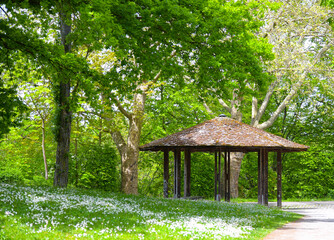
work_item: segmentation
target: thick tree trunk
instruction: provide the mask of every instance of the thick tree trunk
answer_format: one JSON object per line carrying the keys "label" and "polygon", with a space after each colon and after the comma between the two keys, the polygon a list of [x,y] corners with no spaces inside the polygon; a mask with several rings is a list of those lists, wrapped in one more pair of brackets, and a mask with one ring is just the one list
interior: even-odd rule
{"label": "thick tree trunk", "polygon": [[241,166],[242,161],[245,154],[241,152],[231,152],[231,181],[231,197],[233,198],[237,198],[238,196],[238,183]]}
{"label": "thick tree trunk", "polygon": [[60,105],[61,107],[59,119],[59,128],[57,149],[56,158],[56,165],[54,177],[54,186],[59,187],[67,187],[68,179],[68,165],[70,146],[71,121],[71,115],[69,103],[70,91],[70,83],[60,83]]}
{"label": "thick tree trunk", "polygon": [[145,89],[140,89],[144,91],[141,93],[135,94],[134,98],[133,111],[132,113],[128,113],[119,103],[118,107],[123,114],[127,117],[129,121],[129,125],[127,142],[124,141],[124,139],[119,131],[111,131],[111,134],[121,156],[121,189],[123,193],[130,194],[138,194],[138,164],[139,150],[140,138],[143,121],[144,107],[146,98]]}
{"label": "thick tree trunk", "polygon": [[124,140],[120,132],[119,131],[111,132],[111,135],[114,141],[121,156],[121,189],[123,193],[130,194],[134,194],[134,195],[138,194],[138,167],[139,145],[142,123],[142,118],[133,116],[130,119],[130,124],[127,144]]}
{"label": "thick tree trunk", "polygon": [[138,112],[138,113],[133,115],[132,120],[130,123],[129,133],[128,140],[128,151],[127,158],[122,159],[122,188],[123,192],[131,194],[138,194],[138,164],[139,150],[140,138],[142,126],[143,119],[142,118],[142,112]]}
{"label": "thick tree trunk", "polygon": [[134,195],[138,194],[138,158],[139,150],[133,149],[127,147],[126,151],[122,155],[121,177],[121,191],[127,194],[134,194]]}
{"label": "thick tree trunk", "polygon": [[[56,167],[55,168],[54,181],[53,185],[57,187],[67,187],[68,179],[68,165],[70,146],[71,120],[72,121],[71,113],[70,108],[70,87],[71,87],[69,79],[62,79],[59,84],[59,97],[57,101],[59,110],[58,134],[57,139]],[[71,44],[65,39],[71,31],[71,26],[64,21],[70,18],[63,13],[60,13],[60,17],[61,27],[60,25],[61,33],[61,38],[64,49],[65,55],[71,51]]]}

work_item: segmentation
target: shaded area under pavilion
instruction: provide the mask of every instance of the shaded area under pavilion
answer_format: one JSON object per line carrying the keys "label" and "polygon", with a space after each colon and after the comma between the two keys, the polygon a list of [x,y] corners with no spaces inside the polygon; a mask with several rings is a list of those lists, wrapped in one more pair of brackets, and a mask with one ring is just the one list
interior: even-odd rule
{"label": "shaded area under pavilion", "polygon": [[[169,193],[169,151],[174,152],[174,198],[181,198],[181,152],[184,151],[184,197],[190,197],[191,173],[191,152],[210,152],[214,153],[215,159],[215,199],[219,201],[224,196],[225,201],[230,201],[230,186],[231,172],[230,164],[231,160],[230,155],[231,152],[258,152],[258,203],[264,205],[268,205],[268,152],[277,152],[277,206],[282,207],[282,184],[281,180],[282,168],[282,153],[287,152],[294,152],[305,151],[310,147],[296,143],[254,127],[248,125],[227,117],[221,116],[210,120],[184,130],[151,142],[140,147],[140,151],[160,151],[164,152],[164,183],[163,187],[164,197],[168,197]],[[224,166],[222,172],[222,164]]]}

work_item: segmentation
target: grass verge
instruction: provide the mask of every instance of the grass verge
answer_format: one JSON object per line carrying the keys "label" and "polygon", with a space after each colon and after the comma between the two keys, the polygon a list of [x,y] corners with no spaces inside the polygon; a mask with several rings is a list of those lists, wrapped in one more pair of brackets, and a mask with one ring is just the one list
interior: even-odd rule
{"label": "grass verge", "polygon": [[133,196],[97,191],[90,191],[75,189],[58,189],[43,187],[29,187],[5,184],[0,184],[0,239],[130,239],[259,239],[273,230],[288,222],[300,218],[297,214],[282,211],[278,209],[265,207],[254,204],[238,203],[220,203],[212,201],[198,201],[152,198],[137,196]]}

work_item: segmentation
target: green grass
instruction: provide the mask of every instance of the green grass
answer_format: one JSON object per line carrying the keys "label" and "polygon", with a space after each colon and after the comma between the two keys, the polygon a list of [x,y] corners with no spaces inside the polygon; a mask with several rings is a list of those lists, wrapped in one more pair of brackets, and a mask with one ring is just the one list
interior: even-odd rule
{"label": "green grass", "polygon": [[0,239],[236,239],[240,238],[247,239],[260,239],[273,230],[290,221],[297,220],[300,216],[274,208],[268,208],[254,204],[240,203],[220,203],[212,201],[198,201],[152,198],[137,196],[133,196],[97,191],[90,191],[75,189],[58,189],[43,187],[28,187],[4,184],[0,184]]}

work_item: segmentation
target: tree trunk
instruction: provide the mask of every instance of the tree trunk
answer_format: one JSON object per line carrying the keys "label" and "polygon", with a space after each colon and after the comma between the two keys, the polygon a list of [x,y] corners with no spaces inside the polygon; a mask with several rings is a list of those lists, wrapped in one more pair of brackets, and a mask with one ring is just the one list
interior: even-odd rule
{"label": "tree trunk", "polygon": [[54,179],[54,186],[59,187],[67,187],[68,179],[68,165],[70,146],[71,121],[71,115],[69,103],[70,91],[70,83],[60,83],[60,107],[61,107],[59,119],[59,131],[57,140],[58,142],[57,146],[56,161],[56,165]]}
{"label": "tree trunk", "polygon": [[145,89],[143,86],[139,86],[140,90],[142,90],[142,93],[135,94],[134,98],[133,109],[132,113],[128,113],[118,102],[118,107],[123,114],[127,117],[129,121],[129,125],[127,142],[124,141],[124,139],[119,131],[111,131],[111,134],[121,156],[121,189],[123,193],[130,194],[138,194],[138,166],[139,148],[141,131],[143,122],[144,112],[144,108],[146,97]]}
{"label": "tree trunk", "polygon": [[[79,134],[76,134],[74,145],[74,149],[75,163],[75,171],[76,169],[75,178],[75,184],[76,188],[78,186],[79,176],[79,171],[78,154],[78,140]],[[77,118],[76,123],[76,128],[78,132],[79,130],[79,121]]]}
{"label": "tree trunk", "polygon": [[42,149],[43,157],[45,172],[45,180],[49,179],[48,178],[48,169],[46,156],[45,147],[45,119],[42,118]]}
{"label": "tree trunk", "polygon": [[138,193],[138,157],[139,153],[138,144],[136,148],[137,149],[127,147],[125,152],[120,156],[122,156],[121,173],[121,189],[123,193],[137,195]]}
{"label": "tree trunk", "polygon": [[135,94],[133,111],[129,119],[129,129],[127,143],[126,154],[122,154],[122,172],[121,181],[122,191],[127,194],[138,194],[138,166],[139,148],[141,132],[143,120],[145,100],[146,100],[146,96],[145,92],[141,93]]}
{"label": "tree trunk", "polygon": [[231,178],[230,182],[231,186],[231,197],[233,198],[237,198],[238,196],[238,183],[241,166],[242,161],[245,154],[246,153],[238,152],[231,152]]}
{"label": "tree trunk", "polygon": [[[56,162],[54,178],[54,183],[52,184],[56,187],[67,187],[68,179],[68,165],[70,145],[70,138],[71,128],[72,114],[70,110],[70,87],[71,87],[69,79],[62,79],[59,84],[59,95],[57,100],[59,111],[59,115],[57,143]],[[70,19],[70,16],[66,16],[64,13],[60,13],[60,20],[61,38],[64,49],[65,55],[71,51],[71,44],[65,39],[71,31],[71,26],[64,21]]]}
{"label": "tree trunk", "polygon": [[124,140],[120,132],[119,131],[111,132],[111,135],[114,141],[121,156],[121,189],[123,193],[130,194],[134,194],[134,195],[138,194],[138,167],[139,145],[142,123],[142,118],[138,117],[132,116],[130,120],[130,124],[127,144]]}

